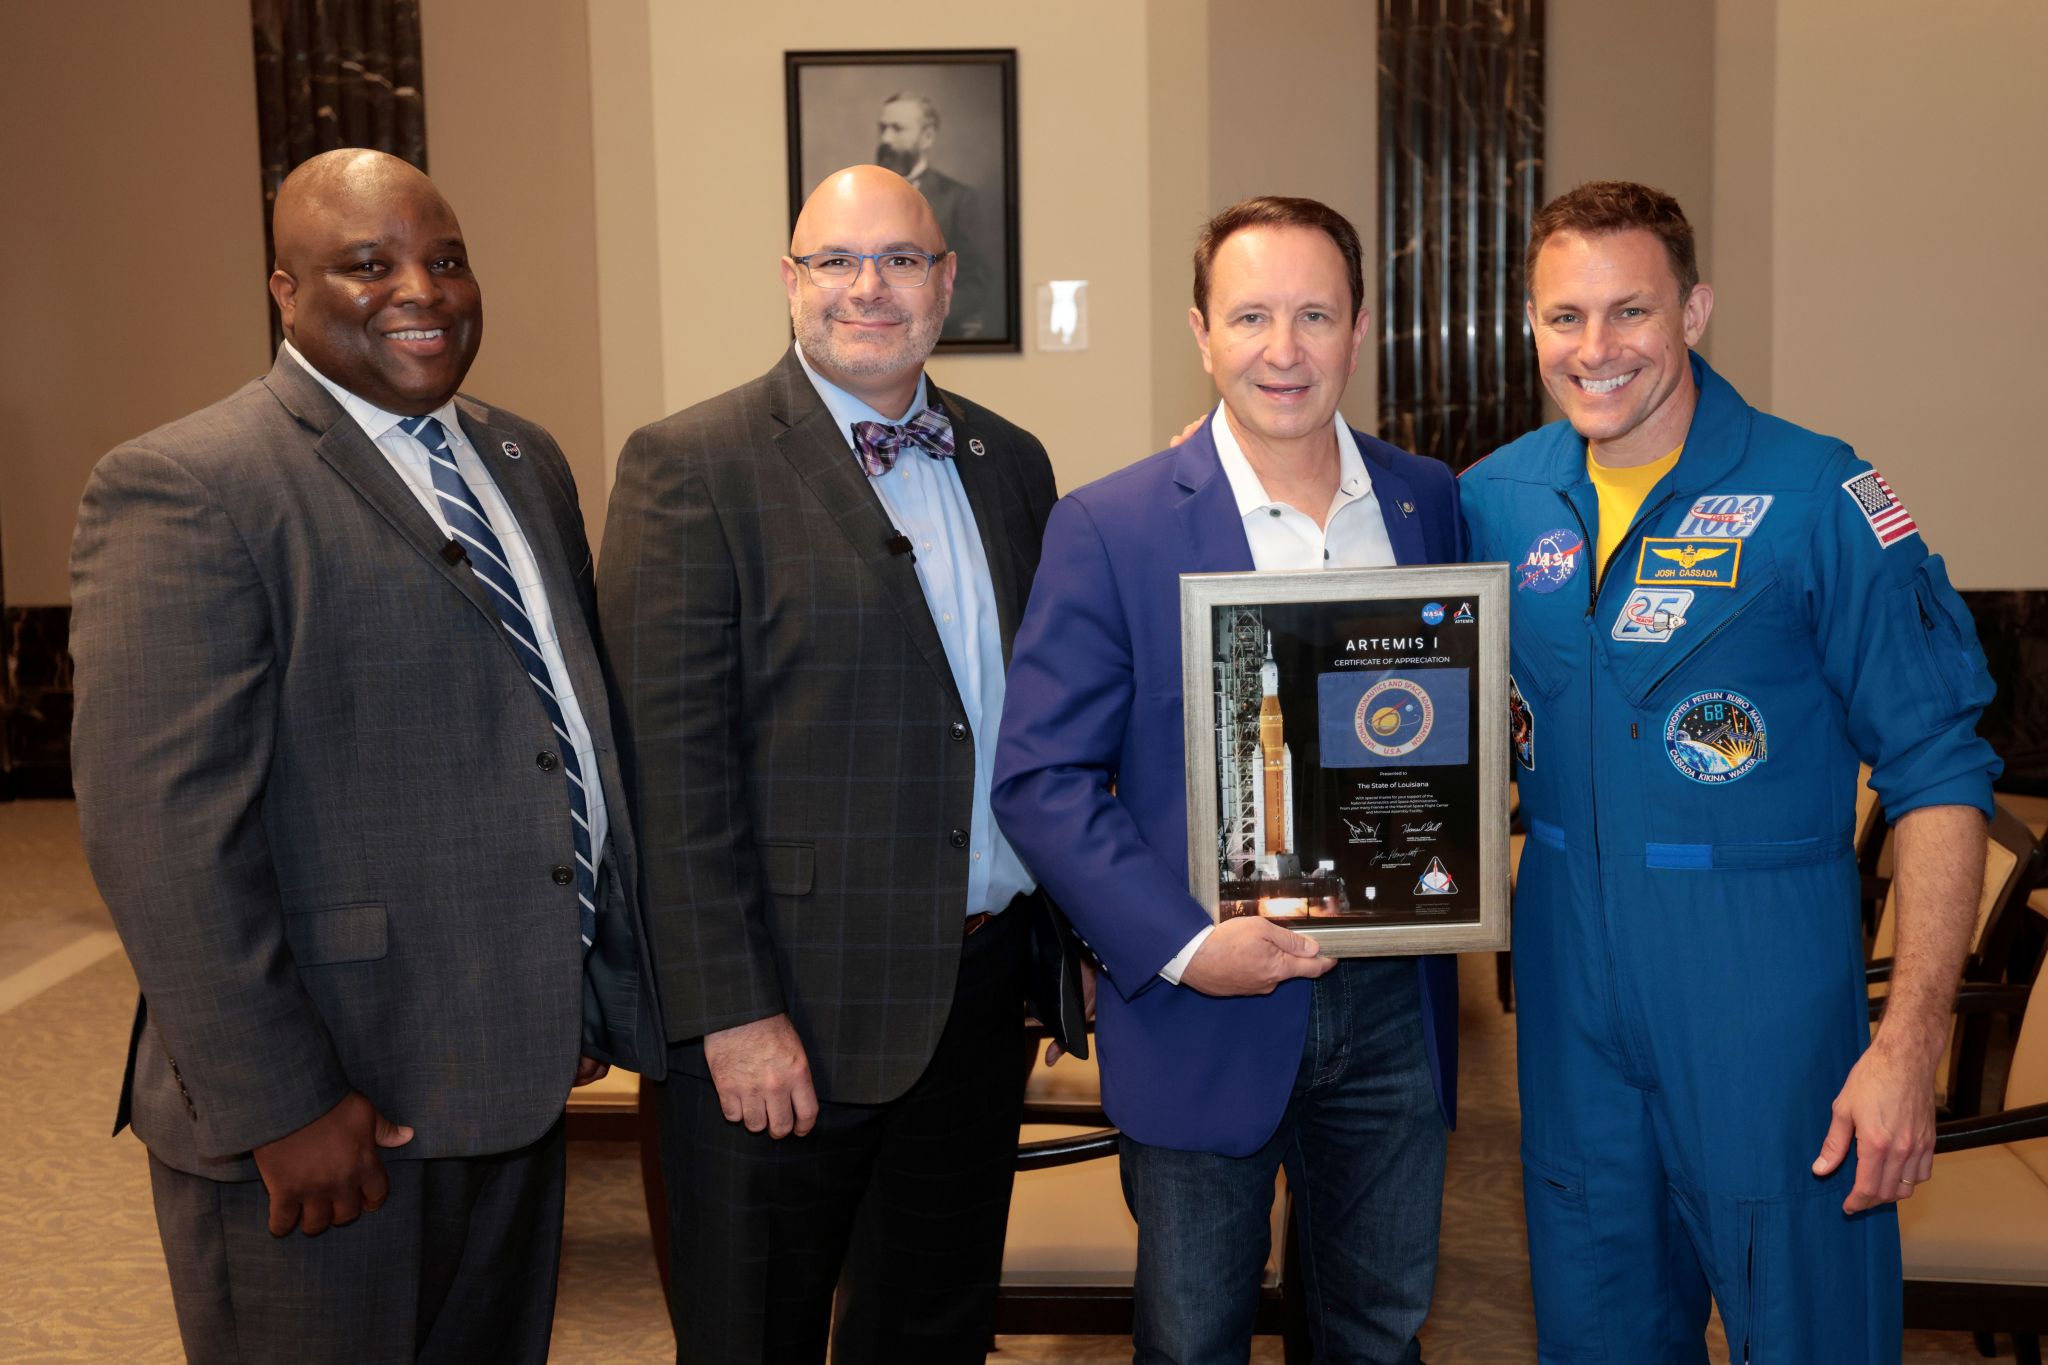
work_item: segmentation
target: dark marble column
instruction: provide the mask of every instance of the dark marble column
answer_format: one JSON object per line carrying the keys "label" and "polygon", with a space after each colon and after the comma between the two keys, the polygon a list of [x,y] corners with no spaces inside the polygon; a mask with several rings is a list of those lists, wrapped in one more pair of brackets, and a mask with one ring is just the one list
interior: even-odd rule
{"label": "dark marble column", "polygon": [[1380,0],[1379,133],[1382,253],[1380,436],[1460,468],[1541,423],[1541,394],[1532,343],[1523,318],[1523,255],[1530,221],[1541,203],[1544,114],[1542,0]]}
{"label": "dark marble column", "polygon": [[1999,691],[1980,721],[1979,730],[2004,760],[2005,771],[1998,784],[2001,790],[2048,796],[2048,589],[2002,591],[1972,590],[1961,593],[1976,621],[1979,639]]}
{"label": "dark marble column", "polygon": [[9,606],[0,611],[0,743],[0,799],[15,797],[64,797],[70,795],[69,739],[72,711],[71,661],[68,652],[69,606]]}
{"label": "dark marble column", "polygon": [[[265,275],[273,248],[268,224],[277,189],[290,170],[317,153],[341,147],[365,147],[390,152],[426,170],[426,147],[421,75],[419,0],[251,0],[265,219]],[[282,339],[273,313],[273,345]]]}

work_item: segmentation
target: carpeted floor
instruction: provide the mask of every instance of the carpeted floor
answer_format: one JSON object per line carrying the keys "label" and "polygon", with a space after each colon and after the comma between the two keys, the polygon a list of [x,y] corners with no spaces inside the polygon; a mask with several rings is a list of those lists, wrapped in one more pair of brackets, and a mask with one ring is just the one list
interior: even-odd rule
{"label": "carpeted floor", "polygon": [[[59,801],[0,804],[0,1092],[8,1096],[8,1120],[0,1126],[0,1261],[7,1290],[0,1294],[0,1359],[14,1363],[119,1361],[134,1365],[180,1359],[141,1147],[129,1136],[108,1138],[134,999],[134,982],[78,853],[75,808]],[[1438,1291],[1423,1345],[1434,1365],[1492,1365],[1535,1358],[1519,1188],[1512,1021],[1497,1008],[1491,959],[1465,959],[1460,1129],[1452,1141]],[[572,1144],[554,1359],[565,1363],[666,1360],[673,1350],[646,1230],[636,1153],[620,1143]],[[1001,1338],[991,1362],[1044,1364],[1128,1360],[1129,1341],[1119,1338]],[[1906,1360],[1913,1365],[1978,1361],[1967,1335],[1914,1332],[1907,1336]],[[1253,1360],[1279,1362],[1278,1340],[1260,1339]],[[1727,1360],[1717,1335],[1714,1360]]]}

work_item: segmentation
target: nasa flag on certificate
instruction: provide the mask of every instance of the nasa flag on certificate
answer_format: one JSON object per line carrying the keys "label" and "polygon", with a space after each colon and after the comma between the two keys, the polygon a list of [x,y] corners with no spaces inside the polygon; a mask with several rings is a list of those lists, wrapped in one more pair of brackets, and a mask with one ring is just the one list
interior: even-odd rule
{"label": "nasa flag on certificate", "polygon": [[1470,686],[1468,669],[1455,667],[1323,673],[1318,677],[1321,765],[1326,768],[1389,768],[1462,764],[1469,760]]}

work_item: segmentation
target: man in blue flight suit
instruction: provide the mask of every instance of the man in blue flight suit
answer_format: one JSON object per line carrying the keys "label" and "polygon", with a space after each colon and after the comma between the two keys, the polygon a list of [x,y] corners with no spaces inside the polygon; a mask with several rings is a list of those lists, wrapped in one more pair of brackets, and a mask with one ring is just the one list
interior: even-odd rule
{"label": "man in blue flight suit", "polygon": [[[1704,333],[1714,298],[1697,276],[1691,230],[1675,200],[1637,184],[1586,184],[1546,206],[1531,232],[1528,309],[1545,384],[1566,417],[1496,452],[1461,479],[1474,559],[1512,563],[1512,651],[1519,783],[1530,836],[1520,869],[1515,936],[1525,1197],[1542,1361],[1703,1362],[1709,1295],[1719,1304],[1734,1360],[1811,1364],[1900,1360],[1901,1276],[1895,1202],[1931,1175],[1934,1077],[1978,893],[1995,758],[1973,727],[1993,691],[1969,616],[1890,485],[1845,445],[1754,410],[1690,349]],[[1867,1024],[1851,826],[1859,757],[1895,824],[1899,950],[1889,1009],[1873,1039]]]}

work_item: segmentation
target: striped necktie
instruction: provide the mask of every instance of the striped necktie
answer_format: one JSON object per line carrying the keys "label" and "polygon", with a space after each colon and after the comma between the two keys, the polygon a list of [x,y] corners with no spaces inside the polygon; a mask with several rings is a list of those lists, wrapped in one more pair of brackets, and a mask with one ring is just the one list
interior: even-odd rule
{"label": "striped necktie", "polygon": [[502,544],[475,496],[459,472],[444,427],[430,415],[401,420],[400,427],[427,449],[434,491],[442,514],[454,537],[466,547],[468,560],[477,578],[490,590],[500,624],[533,685],[559,740],[560,761],[566,776],[576,862],[575,877],[579,901],[579,931],[586,949],[592,944],[595,928],[595,883],[589,810],[581,765],[545,661],[537,645],[537,635]]}

